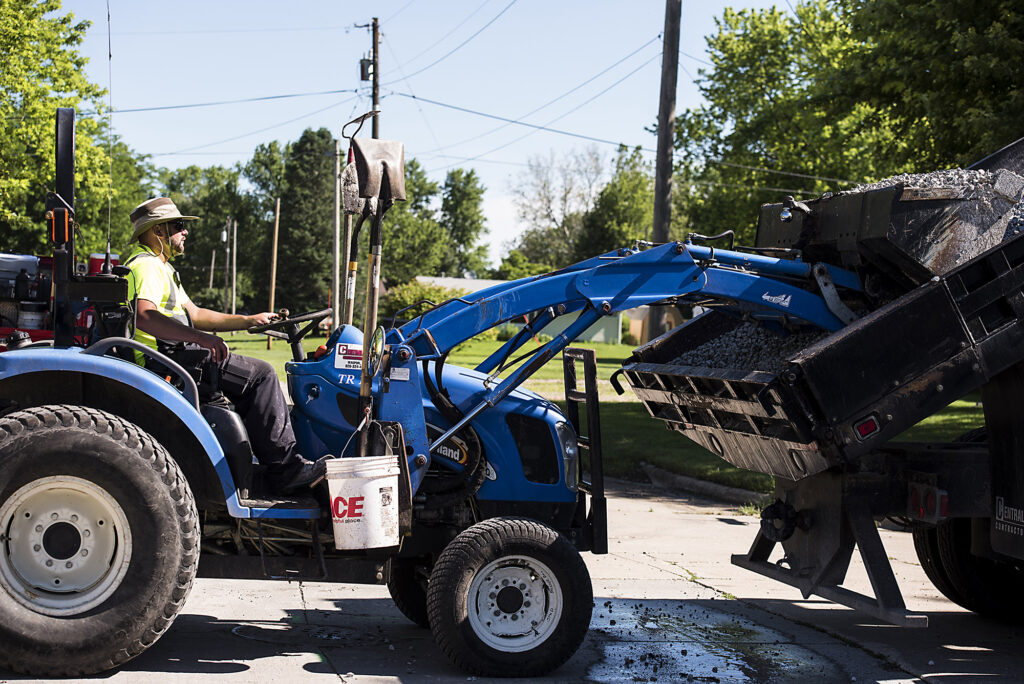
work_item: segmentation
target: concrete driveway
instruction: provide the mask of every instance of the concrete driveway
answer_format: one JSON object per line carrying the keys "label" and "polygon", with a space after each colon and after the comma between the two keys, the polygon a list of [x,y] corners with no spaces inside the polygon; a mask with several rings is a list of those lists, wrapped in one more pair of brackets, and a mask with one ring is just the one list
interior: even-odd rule
{"label": "concrete driveway", "polygon": [[[757,529],[757,519],[741,516],[730,508],[647,485],[613,482],[610,488],[610,553],[604,557],[584,554],[594,582],[595,606],[590,633],[579,652],[547,681],[771,682],[906,681],[1020,681],[1024,657],[1018,649],[1021,628],[984,621],[941,598],[917,563],[909,533],[883,530],[882,535],[910,609],[928,612],[932,626],[925,630],[896,629],[820,599],[802,600],[797,591],[730,565],[729,555],[747,550]],[[120,683],[211,682],[427,682],[481,681],[452,668],[438,651],[429,632],[412,625],[394,608],[385,587],[373,586],[199,579],[186,606],[169,632],[153,647],[118,671],[97,678]],[[846,586],[864,591],[869,586],[862,567],[853,567]],[[21,681],[19,677],[0,672],[0,681]]]}

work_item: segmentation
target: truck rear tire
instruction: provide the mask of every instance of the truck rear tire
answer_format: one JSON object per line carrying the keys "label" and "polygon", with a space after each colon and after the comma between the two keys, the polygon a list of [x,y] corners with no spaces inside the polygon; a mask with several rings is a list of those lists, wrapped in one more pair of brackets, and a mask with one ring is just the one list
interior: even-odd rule
{"label": "truck rear tire", "polygon": [[916,554],[923,569],[931,582],[946,598],[955,603],[963,606],[966,599],[954,586],[941,559],[938,540],[938,533],[936,527],[912,528],[912,533]]}
{"label": "truck rear tire", "polygon": [[402,614],[418,626],[429,629],[430,625],[427,609],[427,591],[426,587],[429,574],[429,566],[414,559],[392,559],[390,563],[390,578],[387,585],[390,594],[396,606]]}
{"label": "truck rear tire", "polygon": [[79,406],[51,405],[15,412],[0,418],[0,668],[36,676],[85,676],[109,670],[143,652],[167,630],[185,602],[197,570],[199,554],[199,526],[194,500],[184,477],[165,449],[148,434],[113,414]]}
{"label": "truck rear tire", "polygon": [[947,595],[953,601],[964,608],[988,617],[1019,621],[1024,604],[1020,587],[1024,580],[1024,570],[1016,565],[977,556],[971,553],[971,533],[972,521],[968,518],[955,518],[939,523],[935,530],[942,565],[958,599]]}
{"label": "truck rear tire", "polygon": [[543,675],[560,666],[577,651],[589,627],[593,603],[590,575],[579,553],[565,537],[535,521],[519,518],[495,518],[478,523],[459,534],[441,553],[431,575],[426,599],[432,632],[439,646],[453,664],[471,673],[488,676],[527,677]]}

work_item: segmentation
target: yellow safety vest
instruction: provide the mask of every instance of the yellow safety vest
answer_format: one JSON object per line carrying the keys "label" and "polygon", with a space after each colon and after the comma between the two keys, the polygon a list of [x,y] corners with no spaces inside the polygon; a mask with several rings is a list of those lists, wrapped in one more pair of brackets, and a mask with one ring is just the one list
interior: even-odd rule
{"label": "yellow safety vest", "polygon": [[[182,287],[178,273],[168,262],[164,262],[148,247],[138,244],[123,263],[130,271],[127,276],[129,301],[135,301],[136,298],[150,301],[162,314],[170,317],[185,325],[191,326],[191,321],[184,306],[191,301]],[[157,338],[136,327],[134,339],[154,349],[158,349]],[[140,361],[141,355],[137,354],[135,360]]]}

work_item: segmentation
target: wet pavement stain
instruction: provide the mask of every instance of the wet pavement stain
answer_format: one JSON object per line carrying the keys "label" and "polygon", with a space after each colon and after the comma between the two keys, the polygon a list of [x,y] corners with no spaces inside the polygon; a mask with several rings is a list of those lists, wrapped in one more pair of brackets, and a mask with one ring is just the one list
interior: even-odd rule
{"label": "wet pavement stain", "polygon": [[642,682],[758,682],[835,681],[850,680],[849,675],[827,658],[793,642],[791,638],[775,630],[724,610],[717,610],[695,602],[672,600],[605,600],[597,603],[591,625],[591,637],[598,641],[604,658],[589,670],[588,679],[601,682],[623,681]]}

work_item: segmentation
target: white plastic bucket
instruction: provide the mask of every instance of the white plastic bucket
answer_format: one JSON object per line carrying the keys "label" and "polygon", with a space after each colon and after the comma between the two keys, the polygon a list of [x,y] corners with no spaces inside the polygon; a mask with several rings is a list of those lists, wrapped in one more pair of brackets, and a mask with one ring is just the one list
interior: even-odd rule
{"label": "white plastic bucket", "polygon": [[370,549],[397,546],[399,542],[398,477],[400,471],[396,456],[328,459],[326,473],[331,503],[331,507],[335,545],[338,550]]}

